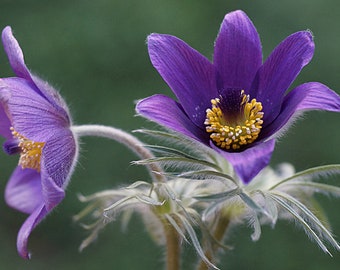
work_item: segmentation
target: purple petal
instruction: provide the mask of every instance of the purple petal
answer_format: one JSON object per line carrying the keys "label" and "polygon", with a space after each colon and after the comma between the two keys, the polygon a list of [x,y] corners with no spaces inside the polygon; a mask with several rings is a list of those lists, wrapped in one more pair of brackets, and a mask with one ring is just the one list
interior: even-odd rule
{"label": "purple petal", "polygon": [[20,146],[19,148],[19,140],[17,139],[8,139],[8,140],[4,142],[3,147],[4,152],[9,155],[20,154],[22,150]]}
{"label": "purple petal", "polygon": [[29,80],[31,80],[31,76],[30,73],[25,64],[24,59],[23,53],[17,41],[14,36],[13,36],[11,27],[7,26],[8,27],[5,27],[2,33],[2,40],[4,48],[9,60],[11,66],[15,74],[19,77]]}
{"label": "purple petal", "polygon": [[28,259],[30,258],[30,254],[28,252],[27,247],[28,239],[30,235],[33,230],[43,219],[48,213],[44,205],[43,204],[38,206],[35,210],[26,220],[20,229],[17,238],[17,248],[19,253],[23,258]]}
{"label": "purple petal", "polygon": [[212,147],[223,155],[233,166],[237,174],[240,178],[245,184],[249,183],[263,168],[269,164],[272,153],[274,149],[275,144],[275,140],[269,140],[269,141],[257,144],[257,145],[249,148],[241,152],[226,152],[214,146]]}
{"label": "purple petal", "polygon": [[204,126],[205,114],[206,109],[211,106],[210,100],[217,97],[216,81],[214,67],[209,60],[181,40],[173,36],[167,35],[153,34],[148,37],[148,48],[151,61],[154,66],[175,94],[183,108],[191,120],[198,126]]}
{"label": "purple petal", "polygon": [[[45,172],[49,177],[53,179],[56,184],[60,187],[65,188],[70,175],[73,169],[74,163],[77,158],[78,150],[78,146],[73,134],[71,130],[67,129],[60,129],[57,134],[56,134],[47,141],[42,153],[42,157],[43,161],[42,168],[43,166],[42,172]],[[59,150],[62,149],[62,151]]]}
{"label": "purple petal", "polygon": [[281,129],[290,124],[292,121],[294,119],[303,112],[309,110],[322,110],[336,112],[340,112],[340,96],[335,92],[330,89],[326,86],[320,83],[316,82],[310,82],[301,85],[292,90],[285,98],[282,107],[282,109],[278,117],[273,121],[271,125],[267,126],[260,134],[261,138],[265,138],[270,136],[277,132]]}
{"label": "purple petal", "polygon": [[6,138],[6,139],[10,139],[12,138],[12,134],[10,130],[11,124],[5,111],[3,106],[1,104],[1,90],[0,93],[0,135]]}
{"label": "purple petal", "polygon": [[5,190],[5,199],[7,204],[11,207],[24,213],[31,214],[37,207],[43,203],[43,199],[42,195],[40,174],[37,171],[29,169],[22,169],[19,165],[14,171],[10,178]]}
{"label": "purple petal", "polygon": [[251,98],[255,98],[259,101],[262,102],[264,115],[264,125],[270,124],[277,116],[280,112],[283,99],[285,93],[291,84],[304,66],[309,63],[312,58],[314,51],[314,44],[311,33],[307,31],[302,31],[291,35],[288,37],[278,45],[260,69],[257,74],[250,94]]}
{"label": "purple petal", "polygon": [[141,115],[161,125],[202,142],[206,143],[210,139],[206,132],[197,127],[188,117],[179,103],[168,97],[163,95],[155,95],[139,101],[136,106],[136,111]]}
{"label": "purple petal", "polygon": [[12,125],[17,132],[31,140],[43,142],[50,136],[56,133],[56,129],[65,128],[69,125],[69,119],[65,118],[65,114],[60,114],[51,103],[42,96],[32,90],[35,86],[29,81],[19,78],[6,78],[0,80],[0,100],[5,103],[7,107],[8,113],[11,117]]}
{"label": "purple petal", "polygon": [[42,176],[42,183],[43,188],[42,192],[44,197],[44,204],[47,210],[50,211],[59,204],[63,200],[65,196],[65,192],[64,189],[59,187],[51,177],[46,177]]}
{"label": "purple petal", "polygon": [[8,25],[2,32],[2,37],[4,48],[9,60],[11,66],[14,72],[18,77],[23,78],[30,82],[32,82],[37,86],[30,89],[43,96],[58,110],[67,117],[68,113],[68,109],[65,103],[56,91],[48,84],[36,76],[32,75],[25,64],[24,59],[23,53],[17,41],[13,35],[11,29]]}
{"label": "purple petal", "polygon": [[[57,134],[53,135],[46,143],[43,149],[42,154],[41,169],[43,190],[44,194],[48,195],[55,192],[58,194],[64,190],[66,186],[73,169],[75,161],[77,158],[78,148],[74,137],[72,132],[68,129],[60,129]],[[54,183],[50,183],[51,179],[52,179]],[[61,188],[62,190],[58,189]]]}
{"label": "purple petal", "polygon": [[65,102],[57,91],[51,86],[49,84],[38,77],[31,74],[33,82],[40,91],[40,94],[44,96],[50,103],[55,109],[63,118],[67,119],[67,122],[71,122],[69,110]]}
{"label": "purple petal", "polygon": [[245,89],[247,94],[249,90],[256,73],[262,63],[262,52],[260,38],[253,24],[243,11],[236,11],[227,14],[223,21],[215,44],[214,59],[214,63],[219,74],[222,85],[220,85],[221,89],[234,88]]}

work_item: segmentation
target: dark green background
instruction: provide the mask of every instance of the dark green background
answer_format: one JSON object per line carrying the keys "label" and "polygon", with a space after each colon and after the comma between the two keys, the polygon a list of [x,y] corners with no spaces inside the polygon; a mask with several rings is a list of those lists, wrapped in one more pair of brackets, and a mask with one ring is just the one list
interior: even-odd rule
{"label": "dark green background", "polygon": [[[199,0],[118,0],[102,0],[82,1],[62,0],[54,1],[2,0],[0,7],[0,29],[10,24],[24,51],[27,64],[34,71],[58,88],[70,106],[75,124],[98,123],[129,130],[151,125],[134,114],[134,100],[156,93],[172,94],[149,62],[145,40],[149,33],[156,32],[176,35],[211,59],[213,43],[225,13],[242,8],[250,16],[260,33],[265,57],[286,36],[298,30],[312,29],[315,37],[316,51],[313,60],[302,72],[295,84],[310,81],[321,81],[340,93],[339,73],[340,69],[340,8],[338,0],[288,0],[284,1],[252,0],[245,1]],[[82,142],[80,160],[64,201],[32,234],[29,243],[29,248],[33,253],[32,261],[25,261],[17,255],[15,243],[17,232],[26,216],[7,207],[3,200],[0,201],[0,269],[64,269],[163,269],[162,251],[151,242],[136,216],[126,232],[121,231],[119,222],[110,224],[95,243],[81,253],[78,252],[78,246],[87,234],[79,225],[73,223],[71,217],[84,207],[76,198],[77,193],[88,194],[146,178],[145,170],[128,164],[135,157],[122,146],[107,140],[86,137]],[[302,230],[297,230],[293,224],[280,222],[274,230],[265,226],[261,240],[254,244],[250,238],[250,230],[245,227],[233,231],[230,241],[235,247],[234,251],[228,252],[222,260],[221,269],[338,269],[340,265],[340,255],[335,252],[334,259],[327,256],[308,240]],[[298,170],[322,164],[339,163],[340,116],[333,113],[314,112],[306,114],[279,142],[271,164],[290,160]],[[340,235],[339,200],[321,198],[336,234]],[[0,153],[0,190],[4,189],[7,180],[17,161],[17,157],[8,157]],[[13,76],[2,49],[0,55],[0,67],[1,77]],[[185,269],[190,269],[195,253],[188,250],[185,254]]]}

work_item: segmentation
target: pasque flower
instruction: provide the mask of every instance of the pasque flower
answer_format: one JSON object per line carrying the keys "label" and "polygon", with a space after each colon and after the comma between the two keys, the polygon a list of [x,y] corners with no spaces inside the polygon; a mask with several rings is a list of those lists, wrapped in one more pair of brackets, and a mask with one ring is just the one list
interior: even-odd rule
{"label": "pasque flower", "polygon": [[0,79],[0,133],[6,140],[3,146],[4,151],[8,154],[20,154],[19,164],[11,176],[5,190],[5,198],[8,205],[22,212],[29,214],[29,216],[22,226],[18,234],[17,243],[18,253],[25,258],[30,258],[27,249],[27,242],[31,232],[48,213],[64,199],[65,189],[77,159],[78,150],[76,137],[71,130],[71,121],[67,106],[59,95],[53,88],[29,71],[25,64],[22,50],[13,35],[10,27],[6,27],[2,33],[2,39],[5,51],[16,77]]}
{"label": "pasque flower", "polygon": [[226,158],[234,167],[240,178],[247,183],[262,169],[268,164],[274,148],[275,139],[299,113],[308,110],[340,111],[340,97],[326,86],[317,82],[305,83],[296,87],[287,93],[290,86],[303,67],[311,61],[314,51],[314,45],[312,34],[308,31],[297,32],[287,37],[275,48],[266,61],[262,64],[262,51],[259,36],[253,24],[244,12],[236,11],[227,14],[224,19],[215,43],[213,63],[181,40],[173,36],[161,34],[151,34],[148,38],[148,48],[151,62],[177,97],[178,102],[166,96],[158,94],[139,101],[136,108],[139,114],[166,127],[181,133],[213,148]]}

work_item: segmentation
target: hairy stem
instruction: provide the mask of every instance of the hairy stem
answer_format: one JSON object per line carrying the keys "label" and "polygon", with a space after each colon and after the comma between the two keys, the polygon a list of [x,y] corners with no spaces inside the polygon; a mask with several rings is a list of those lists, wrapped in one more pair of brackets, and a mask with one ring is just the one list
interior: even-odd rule
{"label": "hairy stem", "polygon": [[180,268],[180,259],[181,255],[180,242],[180,237],[178,233],[174,227],[165,219],[163,221],[164,230],[166,238],[166,270],[179,270]]}
{"label": "hairy stem", "polygon": [[[102,137],[114,140],[126,146],[136,154],[142,159],[147,159],[154,158],[153,154],[149,150],[144,147],[142,142],[135,137],[128,133],[117,128],[99,125],[82,125],[80,126],[72,126],[72,130],[78,137],[85,136],[91,136]],[[154,181],[159,182],[164,182],[165,180],[163,174],[163,170],[156,164],[147,165],[150,174]]]}

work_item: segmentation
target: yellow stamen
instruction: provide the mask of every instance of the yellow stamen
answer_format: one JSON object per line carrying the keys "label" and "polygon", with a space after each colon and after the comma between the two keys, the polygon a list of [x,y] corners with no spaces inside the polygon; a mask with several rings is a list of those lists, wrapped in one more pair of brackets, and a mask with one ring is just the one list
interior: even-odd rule
{"label": "yellow stamen", "polygon": [[261,102],[257,102],[256,99],[252,99],[249,103],[249,96],[244,94],[244,90],[241,91],[242,99],[240,106],[241,110],[240,111],[241,115],[237,116],[237,119],[228,119],[228,115],[224,115],[222,110],[220,107],[220,98],[211,99],[212,108],[206,110],[206,119],[204,123],[206,126],[206,132],[211,133],[210,137],[216,145],[223,149],[230,150],[237,150],[246,145],[252,143],[257,139],[262,127],[263,122],[262,118],[263,118],[262,106]]}
{"label": "yellow stamen", "polygon": [[18,147],[22,148],[21,149],[21,153],[20,155],[19,164],[23,169],[28,168],[34,169],[39,172],[40,172],[40,167],[42,150],[45,144],[46,143],[40,142],[35,142],[28,139],[22,135],[15,131],[13,127],[11,127],[12,134],[14,138],[18,139],[19,141]]}

